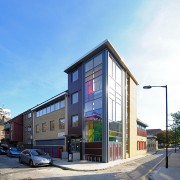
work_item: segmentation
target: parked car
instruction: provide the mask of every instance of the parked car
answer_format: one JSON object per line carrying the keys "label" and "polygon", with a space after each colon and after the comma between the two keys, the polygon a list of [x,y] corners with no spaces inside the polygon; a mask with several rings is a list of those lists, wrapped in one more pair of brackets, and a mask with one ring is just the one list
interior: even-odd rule
{"label": "parked car", "polygon": [[14,147],[10,147],[7,151],[7,156],[12,157],[19,157],[21,153],[21,151]]}
{"label": "parked car", "polygon": [[0,155],[2,154],[6,155],[4,154],[7,154],[7,150],[5,148],[1,147],[0,148]]}
{"label": "parked car", "polygon": [[19,162],[21,163],[25,163],[31,166],[31,167],[42,166],[47,165],[51,165],[52,163],[52,159],[48,154],[43,151],[39,149],[27,149],[23,151],[22,151],[19,157]]}

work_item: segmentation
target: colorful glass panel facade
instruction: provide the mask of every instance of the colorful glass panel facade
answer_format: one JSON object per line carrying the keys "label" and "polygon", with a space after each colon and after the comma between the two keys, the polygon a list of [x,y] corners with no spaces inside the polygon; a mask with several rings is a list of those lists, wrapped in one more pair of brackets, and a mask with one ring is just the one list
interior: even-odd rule
{"label": "colorful glass panel facade", "polygon": [[85,88],[84,97],[84,101],[85,99],[84,106],[84,110],[85,130],[85,141],[88,142],[95,142],[102,141],[102,54],[100,54],[86,62],[84,66],[85,75],[84,76],[84,90]]}

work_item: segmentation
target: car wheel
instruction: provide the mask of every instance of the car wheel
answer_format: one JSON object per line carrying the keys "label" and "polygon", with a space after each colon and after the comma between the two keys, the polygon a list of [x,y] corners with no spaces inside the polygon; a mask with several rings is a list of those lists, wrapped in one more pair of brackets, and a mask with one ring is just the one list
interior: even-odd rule
{"label": "car wheel", "polygon": [[29,164],[31,167],[34,167],[33,161],[31,160],[30,159]]}

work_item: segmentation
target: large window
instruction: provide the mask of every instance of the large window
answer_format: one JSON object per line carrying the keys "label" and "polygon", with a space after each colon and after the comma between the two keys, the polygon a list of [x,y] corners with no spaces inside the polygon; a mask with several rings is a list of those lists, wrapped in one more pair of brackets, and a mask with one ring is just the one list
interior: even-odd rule
{"label": "large window", "polygon": [[74,104],[78,102],[78,92],[74,93],[72,95],[72,104]]}
{"label": "large window", "polygon": [[59,101],[42,109],[37,111],[36,113],[36,117],[39,117],[50,113],[65,107],[65,100],[61,100],[63,101]]}
{"label": "large window", "polygon": [[72,122],[72,127],[78,127],[78,115],[76,115],[72,116],[72,120],[71,118]]}
{"label": "large window", "polygon": [[77,79],[78,81],[78,70],[77,70],[73,72],[72,73],[72,82],[76,81]]}
{"label": "large window", "polygon": [[122,86],[121,73],[121,68],[116,62],[116,61],[110,53],[108,53],[108,112],[109,130],[109,141],[116,142],[122,142],[122,114],[121,110],[122,108],[121,104],[122,98],[121,96],[122,94],[121,90],[122,92],[121,84]]}
{"label": "large window", "polygon": [[84,85],[85,91],[85,95],[84,99],[85,99],[84,105],[85,125],[85,134],[86,142],[91,142],[102,141],[102,54],[99,54],[99,55],[89,60],[84,66],[85,74]]}

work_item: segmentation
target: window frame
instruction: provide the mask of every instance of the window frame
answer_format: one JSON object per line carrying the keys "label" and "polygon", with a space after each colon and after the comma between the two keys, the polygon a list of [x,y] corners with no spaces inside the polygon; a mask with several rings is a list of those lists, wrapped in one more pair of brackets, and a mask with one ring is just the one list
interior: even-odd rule
{"label": "window frame", "polygon": [[46,123],[47,122],[43,122],[42,125],[42,132],[46,132],[46,128],[47,130],[46,126],[47,128]]}
{"label": "window frame", "polygon": [[39,124],[36,124],[35,128],[36,126],[36,133],[39,133],[40,131]]}
{"label": "window frame", "polygon": [[[74,93],[73,92],[71,100],[72,102],[70,103],[75,104],[79,102],[79,92],[78,91]],[[77,98],[76,96],[77,94]]]}
{"label": "window frame", "polygon": [[[65,118],[60,118],[59,121],[59,129],[65,129]],[[60,121],[64,121],[63,127],[64,126],[63,128],[61,124],[63,123]]]}
{"label": "window frame", "polygon": [[[73,115],[71,118],[71,127],[78,127],[79,123],[79,117],[76,113],[76,115]],[[77,117],[77,120],[75,118],[76,122],[72,122],[74,121],[73,117],[74,118]],[[73,125],[76,123],[77,122],[77,125]]]}
{"label": "window frame", "polygon": [[74,82],[78,80],[79,79],[79,75],[78,70],[79,69],[75,70],[72,72],[72,82]]}
{"label": "window frame", "polygon": [[56,121],[52,120],[50,122],[50,131],[54,131],[55,129],[55,122]]}

